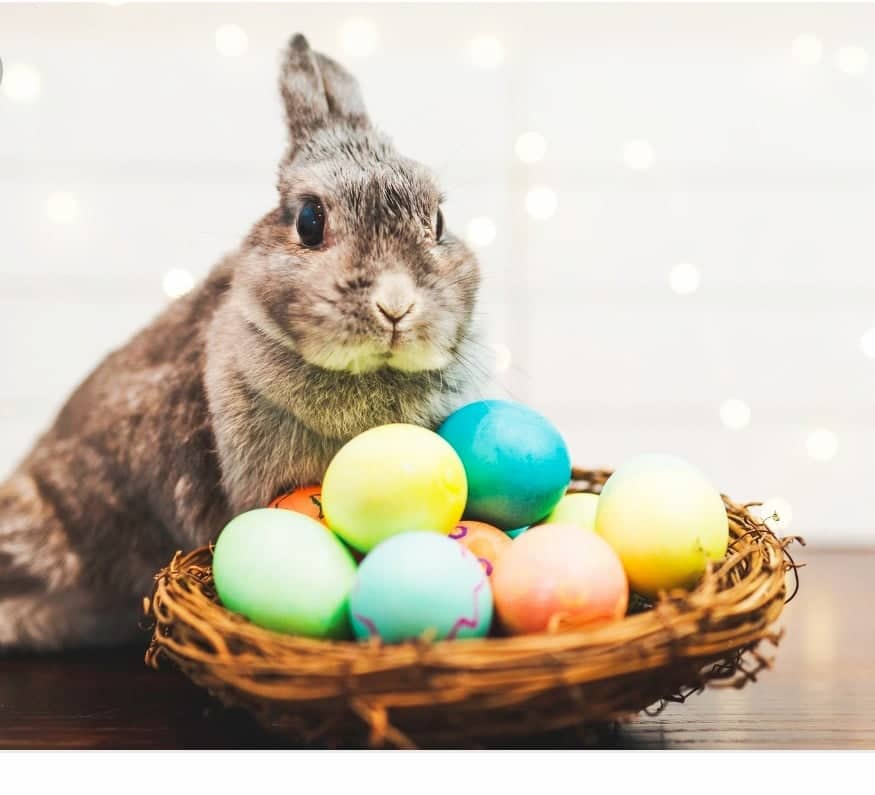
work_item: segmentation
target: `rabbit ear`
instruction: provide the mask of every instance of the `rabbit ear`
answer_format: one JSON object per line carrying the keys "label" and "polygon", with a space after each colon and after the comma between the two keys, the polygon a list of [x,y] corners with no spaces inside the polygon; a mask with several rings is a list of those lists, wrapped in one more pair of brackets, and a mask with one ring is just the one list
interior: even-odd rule
{"label": "rabbit ear", "polygon": [[333,122],[341,121],[357,126],[368,125],[368,118],[356,79],[337,63],[328,57],[313,51],[303,34],[295,34],[289,43],[283,62],[280,79],[280,87],[285,106],[293,146],[310,135],[317,129]]}

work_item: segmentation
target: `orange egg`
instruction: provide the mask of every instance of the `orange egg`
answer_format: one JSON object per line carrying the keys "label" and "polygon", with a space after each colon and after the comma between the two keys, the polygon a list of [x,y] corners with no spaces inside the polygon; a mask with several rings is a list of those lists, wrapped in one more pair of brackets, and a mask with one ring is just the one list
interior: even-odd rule
{"label": "orange egg", "polygon": [[628,582],[622,563],[609,544],[595,533],[574,525],[560,524],[547,524],[533,527],[513,541],[497,561],[491,580],[496,612],[503,626],[513,634],[526,634],[570,627],[593,626],[624,617],[628,603]]}
{"label": "orange egg", "polygon": [[486,571],[487,576],[491,576],[496,562],[500,553],[510,546],[511,540],[508,535],[499,529],[491,525],[477,521],[461,520],[449,535],[449,537],[457,540],[478,558]]}
{"label": "orange egg", "polygon": [[[268,507],[289,510],[306,515],[318,521],[331,533],[322,510],[321,491],[321,485],[312,485],[299,488],[278,497],[271,502]],[[360,562],[365,555],[350,547],[341,540],[345,547],[349,550],[356,562]]]}
{"label": "orange egg", "polygon": [[299,488],[278,497],[270,503],[269,508],[280,508],[298,512],[317,520],[327,527],[322,509],[321,496],[321,485],[312,485]]}

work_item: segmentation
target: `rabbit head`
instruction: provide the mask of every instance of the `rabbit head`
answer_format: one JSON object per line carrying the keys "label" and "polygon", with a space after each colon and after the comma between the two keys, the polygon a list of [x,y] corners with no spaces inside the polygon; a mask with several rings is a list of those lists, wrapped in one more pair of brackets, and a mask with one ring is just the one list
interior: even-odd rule
{"label": "rabbit head", "polygon": [[330,58],[312,50],[303,36],[295,35],[285,53],[279,81],[290,134],[289,148],[279,167],[279,206],[256,225],[248,240],[250,251],[235,274],[235,288],[245,293],[244,310],[250,323],[275,341],[294,350],[306,363],[322,370],[358,374],[389,370],[411,373],[442,370],[452,364],[470,328],[481,277],[473,253],[443,225],[440,188],[426,167],[399,154],[387,137],[371,125],[355,78]]}

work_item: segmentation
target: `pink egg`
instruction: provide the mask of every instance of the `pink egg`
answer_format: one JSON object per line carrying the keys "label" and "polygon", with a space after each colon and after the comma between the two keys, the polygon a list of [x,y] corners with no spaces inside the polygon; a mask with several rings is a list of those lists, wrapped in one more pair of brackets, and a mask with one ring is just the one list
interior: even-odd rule
{"label": "pink egg", "polygon": [[606,541],[593,532],[568,524],[548,524],[533,527],[513,541],[496,562],[491,579],[496,612],[503,626],[513,634],[535,633],[558,627],[592,626],[624,617],[628,603],[628,581],[620,559]]}

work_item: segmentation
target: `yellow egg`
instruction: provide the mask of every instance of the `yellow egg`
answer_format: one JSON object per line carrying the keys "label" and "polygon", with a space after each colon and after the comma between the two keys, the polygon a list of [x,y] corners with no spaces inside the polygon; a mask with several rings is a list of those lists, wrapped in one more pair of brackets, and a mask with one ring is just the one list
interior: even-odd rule
{"label": "yellow egg", "polygon": [[727,514],[721,496],[700,471],[682,459],[664,455],[642,455],[624,464],[606,481],[598,502],[595,529],[616,551],[623,563],[632,590],[652,598],[661,590],[694,585],[704,572],[709,561],[720,561],[725,555],[729,539]]}
{"label": "yellow egg", "polygon": [[572,493],[563,497],[549,516],[538,524],[572,524],[588,530],[594,530],[596,512],[599,498],[597,494],[583,493]]}
{"label": "yellow egg", "polygon": [[425,428],[408,424],[390,424],[373,428],[355,437],[341,448],[329,465],[322,484],[322,508],[328,526],[351,546],[365,553],[390,536],[409,531],[431,531],[446,535],[454,529],[464,511],[467,495],[467,480],[461,460],[449,443],[437,434]]}

